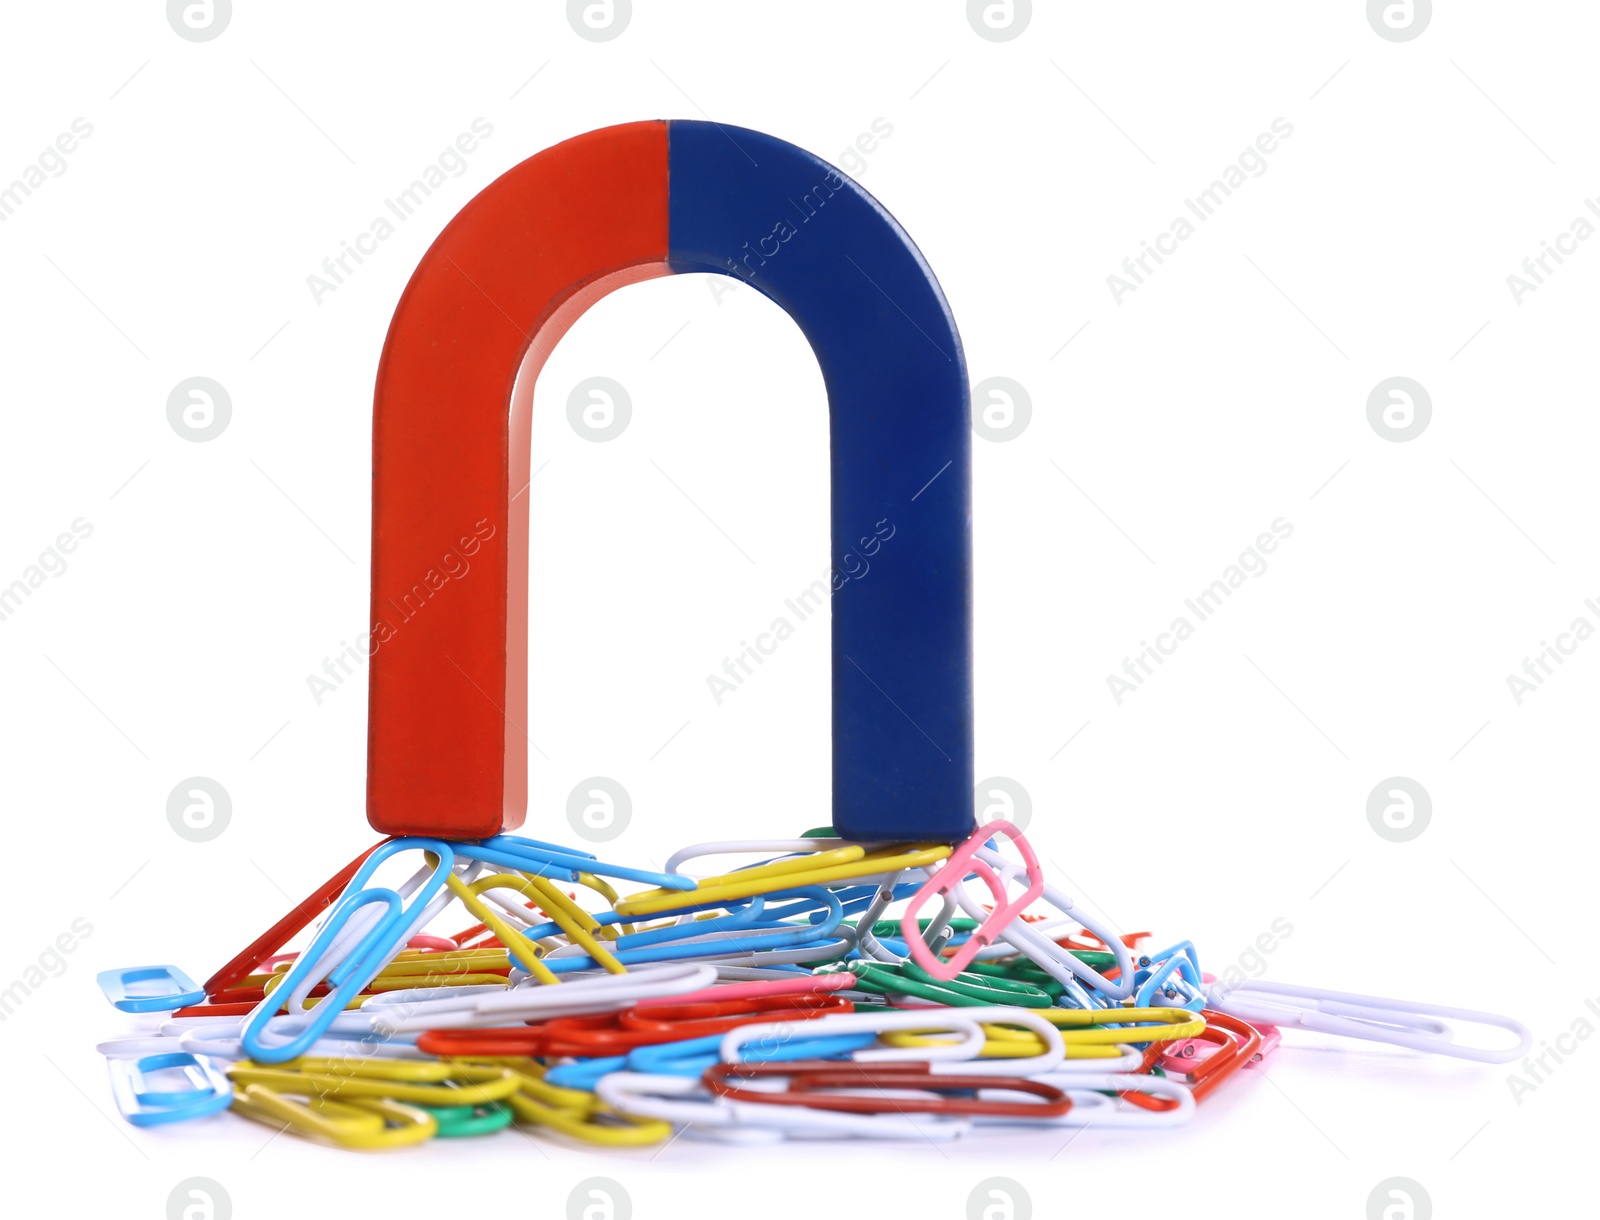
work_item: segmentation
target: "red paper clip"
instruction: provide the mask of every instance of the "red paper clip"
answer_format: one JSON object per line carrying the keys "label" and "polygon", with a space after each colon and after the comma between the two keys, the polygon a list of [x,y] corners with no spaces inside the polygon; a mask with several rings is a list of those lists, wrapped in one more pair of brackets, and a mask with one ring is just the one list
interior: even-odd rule
{"label": "red paper clip", "polygon": [[[1052,1085],[1021,1077],[934,1075],[925,1062],[895,1062],[855,1064],[807,1060],[788,1063],[719,1063],[707,1069],[702,1080],[711,1091],[732,1100],[861,1114],[919,1113],[1037,1118],[1056,1118],[1070,1111],[1072,1104],[1066,1093]],[[734,1077],[787,1077],[788,1089],[782,1092],[747,1090],[729,1082]],[[986,1099],[977,1095],[980,1090],[1030,1094],[1043,1099],[1035,1102]],[[885,1093],[877,1097],[854,1092],[828,1092],[832,1090],[878,1089]],[[968,1096],[945,1096],[954,1091]]]}
{"label": "red paper clip", "polygon": [[687,1019],[661,1019],[662,1007],[653,1007],[644,1015],[635,1008],[612,1014],[555,1018],[535,1024],[503,1028],[428,1030],[419,1036],[417,1046],[426,1053],[445,1056],[607,1057],[623,1054],[638,1047],[724,1033],[741,1025],[768,1021],[777,1016],[799,1020],[854,1011],[853,1002],[833,995],[807,994],[681,1006],[697,1014]]}
{"label": "red paper clip", "polygon": [[[1195,1100],[1200,1101],[1230,1076],[1255,1058],[1262,1045],[1262,1034],[1248,1023],[1222,1013],[1207,1009],[1201,1011],[1208,1027],[1194,1039],[1214,1044],[1218,1049],[1203,1058],[1182,1061],[1171,1069],[1186,1076],[1190,1083]],[[1143,1094],[1125,1092],[1120,1095],[1131,1103],[1150,1110],[1168,1110],[1176,1108],[1176,1102]],[[1147,1071],[1168,1051],[1164,1044],[1156,1042],[1147,1049],[1141,1071]]]}
{"label": "red paper clip", "polygon": [[373,852],[391,840],[387,836],[363,852],[258,937],[206,981],[204,988],[209,996],[215,997],[246,977],[261,963],[307,926],[317,914],[337,900],[360,867]]}

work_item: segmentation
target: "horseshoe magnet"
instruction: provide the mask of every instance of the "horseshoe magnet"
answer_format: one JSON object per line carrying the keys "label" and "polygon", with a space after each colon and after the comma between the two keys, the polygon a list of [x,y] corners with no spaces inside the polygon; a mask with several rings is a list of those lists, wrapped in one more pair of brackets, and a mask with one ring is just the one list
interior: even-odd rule
{"label": "horseshoe magnet", "polygon": [[766,134],[707,122],[654,120],[600,129],[549,148],[509,170],[466,204],[424,255],[394,310],[374,389],[368,820],[382,833],[457,839],[483,838],[523,824],[527,802],[528,496],[532,385],[549,352],[574,320],[596,300],[624,285],[676,272],[732,274],[785,308],[811,344],[823,374],[829,409],[832,562],[893,529],[894,538],[860,579],[832,579],[832,826],[846,839],[954,841],[973,829],[969,394],[961,343],[948,305],[924,258],[889,213],[854,181],[813,155]]}

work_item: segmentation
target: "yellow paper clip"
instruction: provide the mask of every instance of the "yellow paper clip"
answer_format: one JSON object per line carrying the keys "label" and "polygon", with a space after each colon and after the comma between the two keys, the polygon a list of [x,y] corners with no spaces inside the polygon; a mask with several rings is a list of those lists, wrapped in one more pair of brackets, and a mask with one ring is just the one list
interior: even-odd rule
{"label": "yellow paper clip", "polygon": [[626,968],[611,951],[600,945],[593,934],[601,927],[591,915],[546,879],[524,874],[494,876],[479,880],[470,887],[476,892],[493,888],[513,888],[533,899],[567,935],[569,941],[580,946],[604,969],[613,974],[626,973]]}
{"label": "yellow paper clip", "polygon": [[461,1079],[472,1079],[475,1072],[489,1074],[510,1070],[519,1077],[519,1091],[506,1099],[519,1121],[539,1125],[580,1141],[603,1146],[624,1147],[647,1146],[668,1139],[673,1133],[672,1123],[621,1114],[602,1102],[594,1092],[550,1085],[543,1079],[545,1066],[528,1057],[472,1057],[454,1061]]}
{"label": "yellow paper clip", "polygon": [[[613,886],[603,878],[590,873],[580,872],[577,877],[578,883],[596,892],[613,908],[621,901],[620,896]],[[615,939],[620,935],[632,934],[634,927],[630,922],[600,927],[600,935],[608,939]]]}
{"label": "yellow paper clip", "polygon": [[[534,945],[515,928],[488,907],[479,896],[480,888],[487,888],[485,882],[503,883],[501,875],[479,880],[470,887],[452,872],[446,872],[445,883],[471,913],[494,933],[515,959],[533,977],[543,984],[559,984],[559,978],[540,960]],[[522,879],[518,877],[504,880],[503,884],[514,884]]]}
{"label": "yellow paper clip", "polygon": [[659,1143],[673,1135],[673,1126],[669,1122],[620,1114],[601,1102],[596,1094],[551,1086],[535,1075],[519,1073],[522,1087],[507,1100],[519,1120],[540,1125],[586,1143],[612,1147],[637,1147]]}
{"label": "yellow paper clip", "polygon": [[369,991],[382,992],[415,988],[508,984],[506,974],[484,971],[485,967],[506,967],[508,960],[506,949],[489,949],[439,951],[405,950],[383,968],[367,987]]}
{"label": "yellow paper clip", "polygon": [[435,1135],[439,1127],[434,1117],[419,1108],[379,1098],[336,1100],[311,1094],[302,1100],[258,1084],[248,1084],[235,1093],[231,1109],[257,1121],[294,1130],[298,1134],[321,1139],[349,1149],[376,1150],[400,1147],[422,1143]]}
{"label": "yellow paper clip", "polygon": [[[1201,1013],[1174,1007],[1074,1009],[1055,1008],[1039,1010],[1040,1015],[1061,1029],[1064,1041],[1081,1045],[1144,1044],[1157,1041],[1181,1040],[1198,1036],[1207,1026]],[[1107,1023],[1115,1023],[1119,1028],[1109,1028]]]}
{"label": "yellow paper clip", "polygon": [[615,909],[620,916],[647,915],[691,905],[707,905],[751,897],[777,889],[831,884],[846,880],[924,866],[948,857],[952,849],[947,845],[880,849],[869,854],[859,844],[773,862],[701,880],[695,890],[683,891],[660,889],[645,891],[623,900]]}
{"label": "yellow paper clip", "polygon": [[285,1066],[264,1067],[246,1060],[229,1066],[226,1073],[237,1083],[263,1085],[274,1091],[320,1097],[377,1098],[435,1106],[473,1106],[507,1099],[520,1088],[520,1076],[510,1069],[465,1073],[451,1066],[446,1078],[432,1083],[406,1079],[403,1068],[368,1062],[360,1073],[346,1069],[297,1071]]}
{"label": "yellow paper clip", "polygon": [[273,1070],[291,1071],[319,1075],[332,1075],[417,1084],[434,1084],[449,1080],[457,1067],[447,1061],[365,1057],[322,1057],[306,1056],[272,1066]]}
{"label": "yellow paper clip", "polygon": [[488,967],[505,967],[507,963],[507,950],[495,948],[448,951],[405,950],[388,963],[379,975],[469,973]]}
{"label": "yellow paper clip", "polygon": [[[1117,1058],[1117,1046],[1194,1038],[1206,1028],[1202,1015],[1180,1008],[1071,1009],[1051,1008],[1028,1010],[1061,1029],[1068,1059]],[[1022,1058],[1040,1055],[1045,1049],[1042,1039],[1033,1031],[995,1023],[983,1023],[986,1041],[979,1058]],[[950,1039],[903,1031],[881,1033],[880,1040],[886,1045],[905,1048],[934,1047]],[[1139,1023],[1142,1028],[1129,1028],[1122,1023]],[[1105,1022],[1120,1023],[1114,1029]]]}

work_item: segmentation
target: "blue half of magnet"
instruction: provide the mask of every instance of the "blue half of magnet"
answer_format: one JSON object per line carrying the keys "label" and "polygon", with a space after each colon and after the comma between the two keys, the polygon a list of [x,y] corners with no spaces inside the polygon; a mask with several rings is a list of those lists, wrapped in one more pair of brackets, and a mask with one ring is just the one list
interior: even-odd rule
{"label": "blue half of magnet", "polygon": [[831,460],[833,827],[842,838],[949,842],[974,828],[969,390],[963,352],[951,311],[925,259],[893,217],[852,179],[806,151],[762,133],[704,121],[669,122],[669,258],[674,271],[731,274],[777,303],[794,319],[816,354],[829,398]]}

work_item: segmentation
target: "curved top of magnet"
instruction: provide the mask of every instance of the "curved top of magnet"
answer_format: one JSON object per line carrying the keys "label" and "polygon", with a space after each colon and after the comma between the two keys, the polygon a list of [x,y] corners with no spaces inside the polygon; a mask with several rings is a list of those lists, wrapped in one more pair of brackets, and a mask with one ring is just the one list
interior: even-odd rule
{"label": "curved top of magnet", "polygon": [[545,357],[576,316],[615,287],[668,273],[709,272],[735,276],[786,309],[814,349],[828,394],[832,579],[813,586],[805,610],[832,609],[833,828],[844,837],[875,840],[955,840],[973,828],[969,398],[964,358],[952,314],[926,261],[891,215],[846,174],[801,149],[763,133],[706,122],[641,122],[593,131],[544,151],[508,171],[470,201],[426,252],[397,305],[380,363],[375,393],[372,609],[368,775],[368,820],[384,833],[479,838],[521,825],[527,802],[527,497],[530,391]]}

